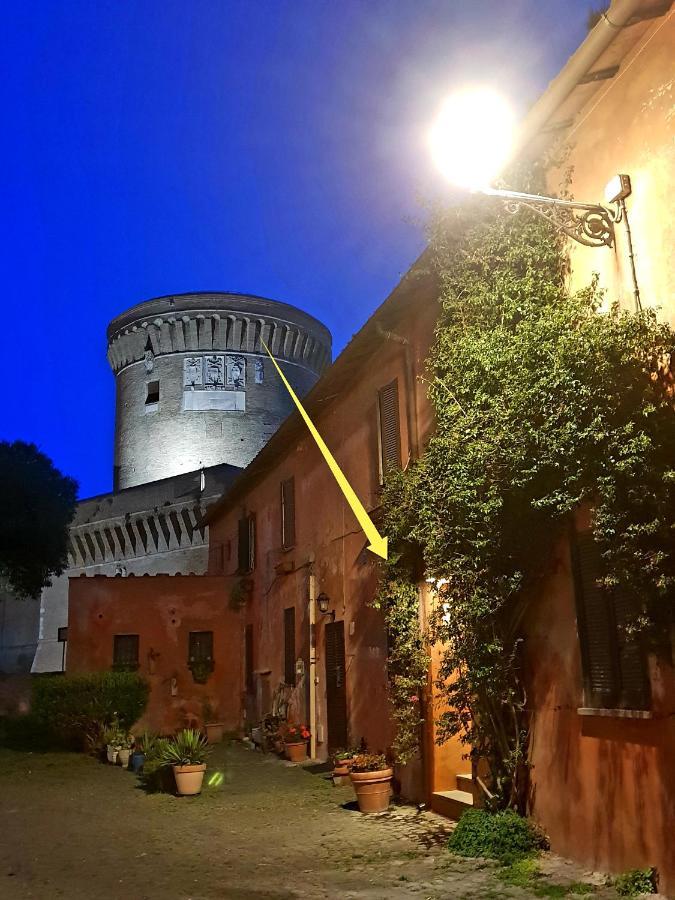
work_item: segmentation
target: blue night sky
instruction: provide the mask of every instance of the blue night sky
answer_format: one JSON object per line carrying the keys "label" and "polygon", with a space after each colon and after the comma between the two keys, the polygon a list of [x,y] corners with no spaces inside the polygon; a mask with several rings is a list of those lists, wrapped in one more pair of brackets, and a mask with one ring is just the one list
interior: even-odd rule
{"label": "blue night sky", "polygon": [[107,321],[129,306],[153,296],[195,290],[229,290],[259,294],[302,306],[328,324],[338,353],[396,283],[423,247],[421,200],[445,189],[431,167],[425,144],[426,130],[444,94],[465,82],[496,83],[524,112],[583,39],[590,0],[339,0],[41,0],[9,0],[3,7],[4,45],[0,68],[3,97],[2,174],[5,224],[0,261],[4,294],[1,363],[5,397],[0,438],[32,440],[65,472],[79,479],[81,497],[111,489],[114,383],[105,357]]}

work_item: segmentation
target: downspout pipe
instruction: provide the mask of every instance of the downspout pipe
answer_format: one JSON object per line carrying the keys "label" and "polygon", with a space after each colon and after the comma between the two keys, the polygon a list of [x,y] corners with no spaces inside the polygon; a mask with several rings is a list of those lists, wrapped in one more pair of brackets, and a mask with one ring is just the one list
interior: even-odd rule
{"label": "downspout pipe", "polygon": [[515,152],[523,149],[540,131],[557,109],[566,99],[582,77],[587,74],[600,56],[635,15],[643,4],[643,0],[614,0],[609,9],[604,13],[589,34],[524,118],[517,140]]}

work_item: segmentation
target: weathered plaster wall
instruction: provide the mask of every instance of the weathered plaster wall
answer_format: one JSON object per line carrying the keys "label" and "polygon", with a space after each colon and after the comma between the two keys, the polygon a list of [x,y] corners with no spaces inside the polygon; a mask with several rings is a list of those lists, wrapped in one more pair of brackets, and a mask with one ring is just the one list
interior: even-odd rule
{"label": "weathered plaster wall", "polygon": [[[236,567],[237,523],[242,514],[255,513],[257,531],[257,557],[252,598],[245,611],[246,622],[254,627],[254,669],[268,679],[273,690],[284,678],[283,610],[293,604],[296,609],[296,654],[309,670],[308,573],[310,565],[316,577],[316,591],[327,594],[337,621],[344,621],[346,652],[346,685],[349,740],[353,745],[363,738],[373,751],[386,751],[393,737],[386,678],[387,640],[381,613],[370,605],[376,591],[378,567],[377,559],[365,549],[367,541],[309,433],[302,429],[279,450],[278,455],[239,499],[210,524],[210,544],[231,547],[231,561],[226,571],[233,573]],[[336,385],[325,388],[329,398],[314,413],[314,422],[361,501],[375,515],[380,502],[377,411],[378,389],[398,378],[402,460],[406,462],[412,452],[408,421],[416,418],[421,442],[426,440],[433,422],[422,382],[416,377],[422,373],[437,309],[433,294],[420,291],[403,321],[388,327],[405,335],[414,371],[413,396],[408,395],[404,347],[381,332],[357,364],[344,363],[344,375]],[[325,629],[327,619],[317,612],[316,636],[318,756],[325,758],[332,743],[327,724]],[[295,480],[296,542],[292,551],[281,550],[280,513],[280,482],[292,476]],[[304,677],[293,692],[291,715],[307,721],[308,682]],[[412,766],[403,786],[408,797],[421,797],[425,794],[421,767]],[[253,714],[258,717],[267,710],[254,705]],[[282,568],[294,570],[285,575]]]}
{"label": "weathered plaster wall", "polygon": [[9,590],[0,588],[0,673],[12,674],[29,673],[36,649],[39,617],[39,599],[15,597]]}
{"label": "weathered plaster wall", "polygon": [[[589,202],[604,202],[604,186],[616,173],[626,173],[631,177],[633,191],[626,201],[633,239],[637,276],[643,307],[661,307],[663,318],[675,325],[675,277],[672,260],[675,243],[675,217],[672,212],[675,188],[675,15],[654,20],[640,41],[621,62],[618,73],[599,88],[577,115],[565,138],[568,155],[563,166],[572,166],[571,194],[574,198]],[[590,249],[571,243],[572,287],[579,288],[589,283],[593,273],[599,273],[601,286],[607,290],[607,302],[619,301],[624,308],[634,309],[633,290],[624,225],[616,225],[616,248]],[[552,172],[551,189],[557,189],[561,179],[560,172]],[[606,63],[601,59],[594,68],[601,69]]]}
{"label": "weathered plaster wall", "polygon": [[651,659],[653,706],[650,720],[580,715],[577,710],[584,707],[579,642],[577,631],[569,548],[566,540],[557,547],[551,575],[531,606],[526,632],[529,701],[532,714],[532,813],[550,835],[552,849],[598,870],[619,872],[636,867],[657,866],[662,879],[661,888],[666,893],[675,893],[675,847],[670,837],[675,830],[675,677],[671,665]]}
{"label": "weathered plaster wall", "polygon": [[[241,720],[242,664],[241,648],[241,615],[229,607],[229,587],[226,578],[202,576],[157,576],[124,578],[84,577],[69,579],[69,638],[67,674],[111,670],[114,634],[139,634],[139,673],[147,678],[151,687],[149,705],[140,725],[165,733],[170,733],[181,727],[202,725],[203,717],[202,703],[209,701],[229,730],[237,730]],[[196,684],[188,667],[188,636],[190,631],[213,631],[215,667],[206,684]]]}

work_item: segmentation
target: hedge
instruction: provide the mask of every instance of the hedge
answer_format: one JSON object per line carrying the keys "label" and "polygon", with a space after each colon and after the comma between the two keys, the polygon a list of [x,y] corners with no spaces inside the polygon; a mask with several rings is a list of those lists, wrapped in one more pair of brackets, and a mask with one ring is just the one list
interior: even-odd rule
{"label": "hedge", "polygon": [[149,694],[149,684],[136,673],[120,672],[104,672],[77,676],[42,676],[34,680],[32,698],[32,716],[64,743],[82,748],[116,718],[122,727],[128,729],[139,719],[146,707]]}

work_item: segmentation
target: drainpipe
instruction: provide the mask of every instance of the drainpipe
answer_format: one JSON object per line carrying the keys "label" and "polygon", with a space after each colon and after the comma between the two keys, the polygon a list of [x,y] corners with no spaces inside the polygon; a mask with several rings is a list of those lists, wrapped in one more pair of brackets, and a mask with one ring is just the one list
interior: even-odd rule
{"label": "drainpipe", "polygon": [[[310,741],[310,759],[316,759],[316,734],[317,723],[316,708],[316,693],[317,689],[316,662],[316,577],[310,567],[308,599],[309,643],[309,719]],[[310,558],[310,566],[313,562],[313,554]]]}
{"label": "drainpipe", "polygon": [[417,408],[414,370],[411,355],[409,341],[401,335],[385,329],[377,322],[376,327],[377,333],[386,339],[398,343],[403,347],[405,360],[406,406],[406,417],[410,455],[416,460],[419,456],[419,441]]}
{"label": "drainpipe", "polygon": [[564,101],[582,77],[586,75],[600,56],[641,7],[643,0],[614,0],[609,9],[603,14],[598,22],[539,99],[532,107],[524,119],[517,141],[516,151],[520,150],[534,137],[538,134],[550,117]]}

